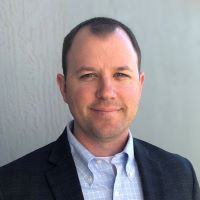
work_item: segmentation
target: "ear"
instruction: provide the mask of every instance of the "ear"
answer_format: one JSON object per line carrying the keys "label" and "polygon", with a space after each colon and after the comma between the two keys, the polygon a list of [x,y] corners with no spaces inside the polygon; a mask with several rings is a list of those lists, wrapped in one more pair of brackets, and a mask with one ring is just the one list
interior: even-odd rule
{"label": "ear", "polygon": [[63,99],[67,104],[67,99],[66,86],[66,82],[65,77],[61,74],[57,74],[57,83],[60,89],[60,91],[63,97]]}
{"label": "ear", "polygon": [[140,90],[140,98],[141,96],[144,83],[144,81],[145,77],[144,72],[142,72],[139,74],[139,78]]}
{"label": "ear", "polygon": [[140,81],[141,89],[142,90],[144,83],[144,81],[145,77],[144,72],[141,72],[139,76]]}

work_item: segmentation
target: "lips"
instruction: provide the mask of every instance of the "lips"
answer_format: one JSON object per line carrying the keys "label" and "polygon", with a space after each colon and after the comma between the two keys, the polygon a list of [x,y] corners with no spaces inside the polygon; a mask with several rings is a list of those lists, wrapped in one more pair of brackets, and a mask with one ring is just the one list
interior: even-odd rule
{"label": "lips", "polygon": [[110,112],[114,112],[122,110],[119,108],[90,108],[94,111],[99,112],[108,112],[109,113]]}
{"label": "lips", "polygon": [[91,107],[91,110],[95,112],[102,113],[110,113],[117,112],[122,110],[122,108],[118,106],[93,106],[95,107]]}
{"label": "lips", "polygon": [[90,108],[93,112],[103,114],[110,114],[124,110],[123,109],[123,105],[122,107],[119,103],[115,102],[110,102],[106,101],[108,102],[102,102],[104,103],[100,102],[100,103],[98,102],[91,105]]}

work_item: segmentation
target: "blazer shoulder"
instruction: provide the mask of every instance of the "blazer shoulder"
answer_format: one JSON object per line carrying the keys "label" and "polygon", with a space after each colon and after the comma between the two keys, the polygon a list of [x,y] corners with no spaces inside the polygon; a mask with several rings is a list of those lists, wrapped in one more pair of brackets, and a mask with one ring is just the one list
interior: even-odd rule
{"label": "blazer shoulder", "polygon": [[0,178],[2,174],[3,177],[5,173],[12,172],[23,171],[30,172],[32,171],[37,172],[46,170],[54,165],[65,160],[68,155],[70,155],[70,150],[66,137],[66,130],[63,131],[63,132],[57,140],[51,143],[32,152],[2,167],[0,167]]}
{"label": "blazer shoulder", "polygon": [[169,152],[149,143],[138,139],[134,139],[134,146],[136,159],[140,164],[143,163],[143,168],[145,169],[148,164],[149,167],[149,163],[153,163],[154,165],[152,166],[159,168],[161,172],[162,176],[163,182],[165,182],[165,188],[171,190],[171,187],[178,188],[180,191],[180,188],[184,188],[183,191],[188,191],[189,195],[192,191],[192,199],[196,200],[200,200],[200,191],[198,181],[193,167],[190,161],[187,159],[179,155],[172,153]]}
{"label": "blazer shoulder", "polygon": [[21,157],[1,167],[0,168],[0,176],[8,173],[12,171],[32,170],[36,170],[39,168],[41,169],[46,167],[49,155],[53,146],[54,146],[55,142],[53,142],[49,144],[36,150]]}
{"label": "blazer shoulder", "polygon": [[136,151],[141,151],[146,155],[152,160],[156,161],[160,165],[162,166],[163,164],[165,167],[165,169],[169,167],[176,166],[176,168],[184,168],[187,170],[191,171],[192,166],[190,161],[186,158],[182,156],[165,150],[159,147],[144,141],[139,139],[134,138],[134,144],[136,147]]}

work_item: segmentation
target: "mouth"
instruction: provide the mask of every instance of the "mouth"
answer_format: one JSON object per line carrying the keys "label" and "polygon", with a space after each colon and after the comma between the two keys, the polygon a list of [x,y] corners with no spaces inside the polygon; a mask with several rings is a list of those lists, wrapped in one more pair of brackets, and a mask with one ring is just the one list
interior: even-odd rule
{"label": "mouth", "polygon": [[92,111],[99,113],[107,113],[110,114],[108,113],[118,112],[122,110],[121,108],[91,108]]}

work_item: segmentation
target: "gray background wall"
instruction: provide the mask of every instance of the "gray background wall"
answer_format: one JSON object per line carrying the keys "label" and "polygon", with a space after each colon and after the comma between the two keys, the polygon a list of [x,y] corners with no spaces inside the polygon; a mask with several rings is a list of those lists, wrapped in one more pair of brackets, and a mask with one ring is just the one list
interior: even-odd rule
{"label": "gray background wall", "polygon": [[19,157],[56,139],[62,131],[70,115],[59,93],[56,83],[56,74],[61,71],[61,50],[63,38],[72,27],[83,20],[95,16],[104,16],[115,17],[131,27],[137,37],[141,47],[143,55],[142,68],[146,75],[146,80],[140,110],[136,120],[131,128],[135,136],[155,144],[169,151],[177,153],[191,159],[200,181],[200,150],[199,146],[200,138],[200,96],[199,92],[200,76],[200,0],[194,0],[120,0],[86,0],[82,1],[68,0],[0,0],[0,166]]}

